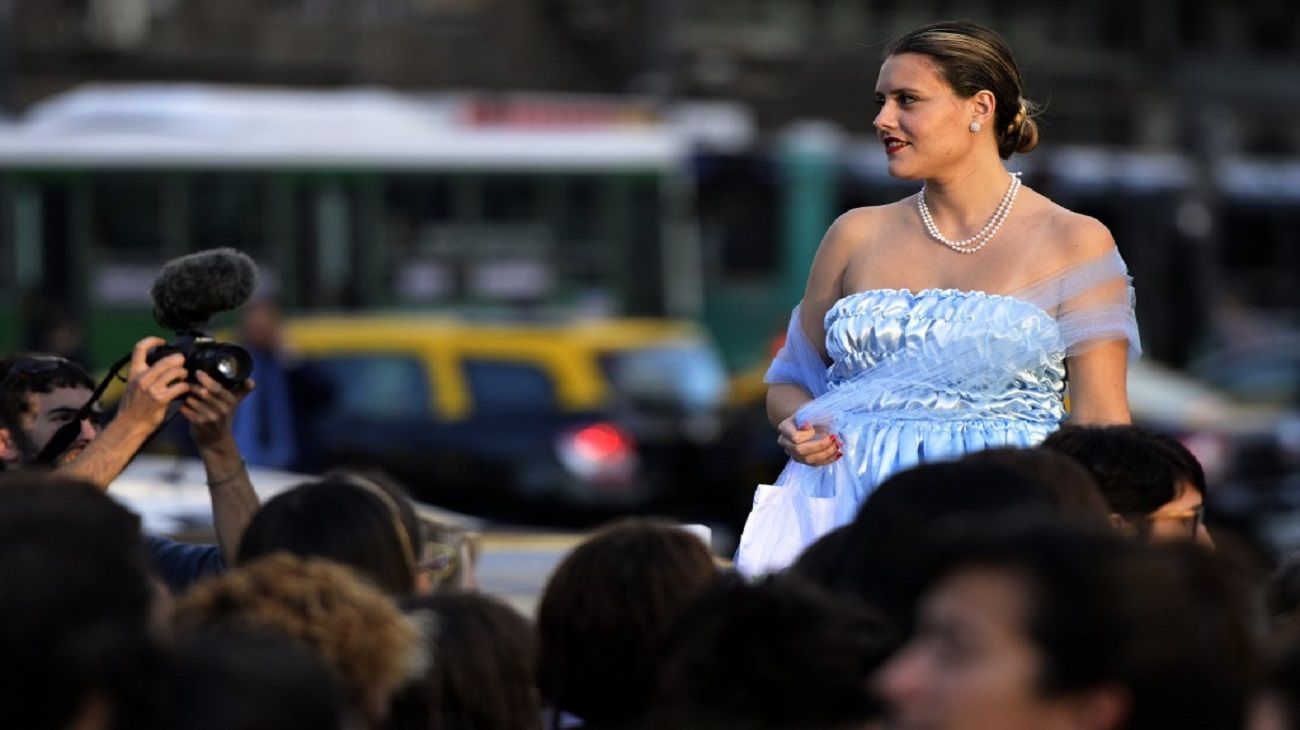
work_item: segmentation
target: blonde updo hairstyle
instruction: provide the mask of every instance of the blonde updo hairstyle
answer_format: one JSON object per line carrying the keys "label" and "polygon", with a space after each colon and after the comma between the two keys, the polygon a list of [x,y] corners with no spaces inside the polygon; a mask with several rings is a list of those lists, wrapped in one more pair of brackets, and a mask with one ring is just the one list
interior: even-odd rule
{"label": "blonde updo hairstyle", "polygon": [[916,29],[893,41],[886,50],[885,57],[906,53],[923,54],[934,62],[941,75],[959,97],[968,98],[985,89],[994,95],[996,102],[994,130],[1000,156],[1005,160],[1015,153],[1027,153],[1037,146],[1039,137],[1037,125],[1033,118],[1038,110],[1034,103],[1024,98],[1021,73],[1005,41],[994,31],[970,21],[943,21]]}

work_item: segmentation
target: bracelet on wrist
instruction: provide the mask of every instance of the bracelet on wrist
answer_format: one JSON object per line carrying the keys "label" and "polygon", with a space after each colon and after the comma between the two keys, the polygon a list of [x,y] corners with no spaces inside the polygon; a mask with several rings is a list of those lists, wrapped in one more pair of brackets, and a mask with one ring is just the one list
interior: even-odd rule
{"label": "bracelet on wrist", "polygon": [[209,487],[217,486],[234,480],[246,474],[247,470],[245,461],[241,460],[239,466],[236,471],[219,479],[210,479],[206,482]]}

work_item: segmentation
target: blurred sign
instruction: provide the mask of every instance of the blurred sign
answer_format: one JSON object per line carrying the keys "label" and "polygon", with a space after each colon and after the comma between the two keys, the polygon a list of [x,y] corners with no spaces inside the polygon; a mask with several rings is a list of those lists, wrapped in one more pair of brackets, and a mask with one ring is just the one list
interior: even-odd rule
{"label": "blurred sign", "polygon": [[110,264],[103,264],[94,274],[93,287],[96,301],[102,304],[125,306],[132,306],[150,303],[150,291],[160,268],[159,264],[146,265],[142,264]]}
{"label": "blurred sign", "polygon": [[470,271],[469,288],[472,293],[486,298],[501,299],[536,299],[550,293],[554,283],[554,272],[547,263],[538,260],[517,259],[509,260],[486,261],[478,264]]}
{"label": "blurred sign", "polygon": [[397,272],[396,289],[403,300],[410,302],[428,302],[446,298],[453,293],[455,286],[454,278],[450,269],[442,263],[425,261],[404,262]]}
{"label": "blurred sign", "polygon": [[657,125],[663,120],[650,106],[628,102],[588,99],[526,98],[476,98],[467,102],[462,120],[466,126],[478,127],[543,128],[561,129],[642,126]]}

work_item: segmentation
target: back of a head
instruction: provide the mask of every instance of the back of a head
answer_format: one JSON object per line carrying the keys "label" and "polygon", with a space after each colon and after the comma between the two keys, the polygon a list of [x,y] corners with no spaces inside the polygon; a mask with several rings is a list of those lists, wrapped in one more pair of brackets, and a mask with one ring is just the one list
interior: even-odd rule
{"label": "back of a head", "polygon": [[329,481],[344,481],[360,487],[378,496],[395,514],[401,527],[405,530],[415,556],[420,556],[423,547],[424,537],[420,516],[407,489],[385,472],[378,469],[341,469],[328,471],[323,478]]}
{"label": "back of a head", "polygon": [[1024,581],[1030,600],[1025,630],[1041,656],[1038,686],[1045,693],[1066,693],[1108,687],[1122,688],[1129,704],[1125,728],[1152,730],[1238,727],[1244,712],[1246,684],[1251,672],[1251,652],[1240,599],[1212,555],[1190,545],[1147,545],[1128,542],[1113,533],[1054,522],[1044,522],[1008,529],[979,529],[955,535],[930,553],[923,586],[928,591],[948,577],[967,569],[1002,569]]}
{"label": "back of a head", "polygon": [[241,565],[279,551],[305,557],[325,558],[348,566],[392,596],[401,597],[413,593],[415,581],[415,560],[414,547],[394,508],[380,495],[342,478],[333,478],[301,485],[273,497],[258,510],[243,535],[238,554]]}
{"label": "back of a head", "polygon": [[173,614],[173,625],[179,636],[208,631],[260,632],[287,638],[323,659],[340,679],[350,708],[373,723],[382,717],[393,694],[420,670],[419,632],[386,595],[362,580],[350,569],[327,560],[299,558],[284,552],[257,559],[224,575],[199,584],[177,600]]}
{"label": "back of a head", "polygon": [[831,596],[807,582],[788,576],[771,577],[752,585],[734,576],[709,589],[680,618],[666,645],[660,680],[661,696],[656,700],[653,726],[700,730],[848,730],[880,719],[881,708],[869,689],[869,676],[896,646],[896,634],[877,614],[858,604]]}
{"label": "back of a head", "polygon": [[1261,730],[1288,730],[1300,726],[1300,624],[1294,618],[1268,636],[1264,669],[1253,712],[1251,728]]}
{"label": "back of a head", "polygon": [[562,561],[547,584],[538,608],[539,659],[538,679],[544,700],[554,709],[574,714],[591,724],[624,724],[640,717],[650,696],[659,648],[668,627],[699,591],[713,582],[718,574],[709,551],[697,537],[671,524],[642,520],[629,520],[607,527],[579,546]]}
{"label": "back of a head", "polygon": [[535,683],[536,640],[531,624],[515,610],[496,599],[478,593],[443,593],[411,599],[404,606],[409,615],[426,626],[431,652],[428,672],[396,696],[388,723],[387,730],[427,730],[437,728],[468,730],[541,730],[541,711]]}
{"label": "back of a head", "polygon": [[1112,512],[1127,517],[1147,515],[1176,498],[1176,486],[1179,479],[1186,479],[1196,488],[1204,488],[1204,475],[1200,474],[1198,485],[1196,473],[1182,473],[1191,467],[1181,463],[1178,450],[1170,445],[1170,439],[1138,427],[1127,425],[1103,426],[1077,426],[1067,425],[1047,437],[1041,447],[1069,455],[1091,473]]}
{"label": "back of a head", "polygon": [[153,592],[149,581],[147,556],[136,516],[91,485],[31,472],[18,472],[0,477],[0,583],[4,597],[0,604],[0,727],[65,728],[92,693],[107,699],[114,711],[126,724],[153,678],[155,655],[149,620]]}
{"label": "back of a head", "polygon": [[1100,524],[1108,523],[1110,510],[1094,478],[1084,467],[1065,453],[1048,449],[1001,447],[972,452],[961,459],[965,462],[1000,464],[1042,484],[1048,492],[1063,518]]}
{"label": "back of a head", "polygon": [[848,526],[840,552],[841,560],[837,577],[827,587],[840,594],[853,596],[878,609],[906,633],[911,624],[912,605],[916,597],[918,560],[930,543],[934,530],[954,521],[980,523],[1054,518],[1057,512],[1049,494],[1039,483],[1001,465],[964,462],[946,462],[921,465],[898,473],[883,482],[864,503],[854,521]]}
{"label": "back of a head", "polygon": [[791,575],[808,581],[814,584],[825,587],[837,585],[844,567],[845,557],[843,553],[849,534],[849,527],[845,524],[821,536],[804,550],[786,572]]}
{"label": "back of a head", "polygon": [[331,670],[318,657],[280,637],[228,631],[199,634],[175,647],[157,692],[158,706],[154,726],[163,730],[340,730],[343,726],[343,696]]}

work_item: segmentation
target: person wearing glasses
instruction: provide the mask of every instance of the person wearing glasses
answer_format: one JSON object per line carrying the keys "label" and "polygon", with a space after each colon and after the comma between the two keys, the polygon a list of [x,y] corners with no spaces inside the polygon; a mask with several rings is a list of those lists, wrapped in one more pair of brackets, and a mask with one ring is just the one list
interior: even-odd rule
{"label": "person wearing glasses", "polygon": [[1113,524],[1123,532],[1141,539],[1160,540],[1191,540],[1209,547],[1215,545],[1204,523],[1204,501],[1206,486],[1204,471],[1194,455],[1175,439],[1135,426],[1067,426],[1047,437],[1041,447],[1066,454],[1082,464],[1094,477],[1111,511]]}
{"label": "person wearing glasses", "polygon": [[[0,360],[0,462],[5,470],[39,467],[52,468],[57,475],[82,480],[106,491],[166,417],[170,403],[181,398],[179,413],[188,421],[190,433],[206,468],[218,545],[187,545],[156,536],[147,537],[159,574],[174,592],[182,589],[194,580],[224,571],[226,563],[233,561],[241,535],[259,504],[230,428],[237,407],[253,386],[251,379],[241,393],[230,392],[204,373],[197,373],[196,382],[188,382],[183,355],[165,357],[150,367],[145,360],[149,349],[165,342],[157,337],[141,339],[133,351],[125,389],[114,419],[102,424],[98,409],[79,422],[77,415],[93,395],[95,383],[81,366],[61,357],[44,354],[15,354]],[[69,429],[77,429],[65,448],[50,447]]]}
{"label": "person wearing glasses", "polygon": [[969,525],[932,553],[921,578],[914,633],[874,677],[873,685],[888,708],[886,726],[892,730],[1042,730],[1052,728],[1088,728],[1092,730],[1243,728],[1255,659],[1245,597],[1233,589],[1234,577],[1216,557],[1187,543],[1138,543],[1101,531],[1049,521],[1038,523]]}

